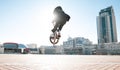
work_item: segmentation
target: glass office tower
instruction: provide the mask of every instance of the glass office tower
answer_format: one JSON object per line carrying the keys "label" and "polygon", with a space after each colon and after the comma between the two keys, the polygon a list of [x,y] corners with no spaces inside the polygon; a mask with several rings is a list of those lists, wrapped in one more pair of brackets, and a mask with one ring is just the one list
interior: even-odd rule
{"label": "glass office tower", "polygon": [[99,16],[97,16],[97,30],[98,40],[98,44],[101,43],[106,43],[117,42],[117,37],[116,24],[115,18],[114,11],[112,6],[109,7],[104,9],[103,9],[99,12]]}

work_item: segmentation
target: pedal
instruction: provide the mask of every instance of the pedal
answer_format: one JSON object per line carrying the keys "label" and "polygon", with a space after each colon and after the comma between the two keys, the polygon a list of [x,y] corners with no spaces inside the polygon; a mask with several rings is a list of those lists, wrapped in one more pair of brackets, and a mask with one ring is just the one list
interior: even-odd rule
{"label": "pedal", "polygon": [[58,37],[61,37],[61,35],[58,35]]}

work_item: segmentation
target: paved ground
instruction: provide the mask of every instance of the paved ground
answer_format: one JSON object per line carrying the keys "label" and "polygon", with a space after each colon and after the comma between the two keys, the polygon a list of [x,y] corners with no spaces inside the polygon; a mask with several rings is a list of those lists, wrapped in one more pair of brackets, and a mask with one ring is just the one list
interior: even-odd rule
{"label": "paved ground", "polygon": [[19,54],[20,55],[14,54],[0,54],[0,70],[120,70],[120,56],[95,56],[91,55],[93,56],[79,55],[34,55],[28,54],[23,55]]}

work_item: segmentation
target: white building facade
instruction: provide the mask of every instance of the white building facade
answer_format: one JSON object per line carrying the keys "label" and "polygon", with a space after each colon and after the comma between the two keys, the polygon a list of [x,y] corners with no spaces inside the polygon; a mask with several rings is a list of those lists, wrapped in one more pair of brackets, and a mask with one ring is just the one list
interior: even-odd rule
{"label": "white building facade", "polygon": [[113,42],[115,43],[105,43],[98,45],[98,47],[96,51],[97,51],[97,55],[98,54],[101,55],[99,54],[104,55],[120,55],[120,42],[115,42],[117,43]]}
{"label": "white building facade", "polygon": [[4,48],[2,44],[0,44],[0,54],[3,54],[4,52]]}
{"label": "white building facade", "polygon": [[64,53],[63,46],[61,44],[60,46],[56,45],[57,46],[40,46],[40,48],[39,48],[41,52],[41,54],[63,54]]}
{"label": "white building facade", "polygon": [[92,50],[97,46],[92,45],[92,42],[88,39],[82,37],[78,37],[72,38],[69,37],[67,41],[63,42],[64,54],[79,54],[80,55],[89,54],[87,55],[92,54]]}

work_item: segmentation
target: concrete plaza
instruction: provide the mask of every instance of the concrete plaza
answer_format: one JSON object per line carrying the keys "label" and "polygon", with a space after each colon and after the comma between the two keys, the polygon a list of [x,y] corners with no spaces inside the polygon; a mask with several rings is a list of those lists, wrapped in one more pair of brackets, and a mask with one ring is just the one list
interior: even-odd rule
{"label": "concrete plaza", "polygon": [[39,55],[33,54],[35,55],[29,54],[23,54],[25,55],[19,54],[0,54],[0,70],[120,70],[120,56],[113,56],[109,55],[105,56],[101,55]]}

